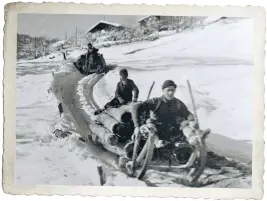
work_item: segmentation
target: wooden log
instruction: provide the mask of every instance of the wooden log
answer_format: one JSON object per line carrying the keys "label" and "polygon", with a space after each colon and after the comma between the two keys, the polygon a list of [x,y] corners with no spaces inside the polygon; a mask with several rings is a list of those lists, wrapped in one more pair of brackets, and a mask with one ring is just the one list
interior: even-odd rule
{"label": "wooden log", "polygon": [[121,123],[117,124],[114,130],[115,130],[114,132],[119,138],[119,142],[124,142],[128,141],[131,137],[134,131],[134,125],[131,121],[130,123]]}
{"label": "wooden log", "polygon": [[131,114],[133,105],[137,103],[131,103],[129,104],[120,106],[119,108],[108,108],[106,111],[107,113],[115,119],[120,122],[127,123],[131,121],[132,120],[132,116]]}
{"label": "wooden log", "polygon": [[102,113],[98,115],[96,121],[101,122],[99,123],[103,124],[103,127],[107,128],[109,131],[117,135],[118,137],[118,141],[121,142],[125,142],[130,138],[134,131],[134,126],[132,122],[126,123],[119,122],[112,117],[106,113]]}
{"label": "wooden log", "polygon": [[102,126],[97,124],[96,122],[92,121],[89,125],[89,129],[90,129],[92,133],[99,137],[101,139],[101,143],[105,143],[112,146],[116,145],[118,142],[118,137]]}
{"label": "wooden log", "polygon": [[105,128],[106,128],[113,133],[116,133],[116,129],[119,123],[119,121],[118,121],[106,113],[102,113],[98,115],[97,114],[97,118],[96,120],[102,123]]}
{"label": "wooden log", "polygon": [[107,114],[108,114],[118,121],[121,122],[127,123],[127,122],[131,121],[132,117],[130,112],[125,111],[119,108],[109,108],[106,110]]}
{"label": "wooden log", "polygon": [[123,148],[124,148],[125,144],[123,143],[119,143],[115,145],[117,146],[112,146],[109,144],[108,144],[100,138],[95,134],[94,133],[90,133],[90,140],[92,140],[95,144],[99,144],[103,146],[104,148],[110,152],[111,152],[119,156],[126,157],[127,157],[127,153],[125,152]]}
{"label": "wooden log", "polygon": [[133,106],[137,104],[137,102],[132,102],[126,105],[122,105],[120,108],[125,111],[129,112],[133,112],[132,111]]}

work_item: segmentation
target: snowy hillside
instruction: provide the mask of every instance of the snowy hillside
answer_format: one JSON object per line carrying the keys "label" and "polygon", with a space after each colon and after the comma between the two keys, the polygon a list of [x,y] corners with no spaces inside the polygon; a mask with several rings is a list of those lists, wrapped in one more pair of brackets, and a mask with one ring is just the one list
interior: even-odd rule
{"label": "snowy hillside", "polygon": [[[133,79],[141,90],[139,99],[144,100],[150,85],[155,80],[156,84],[151,95],[151,97],[161,95],[161,85],[165,79],[173,79],[178,84],[177,97],[181,99],[191,107],[191,104],[186,86],[186,79],[189,79],[193,87],[200,120],[202,127],[209,127],[216,133],[238,139],[251,139],[252,135],[252,71],[253,60],[252,49],[252,30],[253,22],[249,18],[235,23],[224,24],[218,23],[212,24],[202,29],[196,30],[191,32],[178,34],[160,39],[154,42],[150,42],[119,46],[101,50],[108,62],[127,68],[130,72],[130,78]],[[96,90],[94,90],[95,98],[102,106],[108,101],[108,97],[112,97],[117,83],[119,79],[118,72],[111,72],[96,85]]]}
{"label": "snowy hillside", "polygon": [[50,39],[43,37],[35,37],[25,34],[19,34],[18,32],[17,37],[17,59],[19,60],[24,59],[28,60],[41,57],[50,53],[51,53],[52,50],[51,45],[57,42],[57,39]]}

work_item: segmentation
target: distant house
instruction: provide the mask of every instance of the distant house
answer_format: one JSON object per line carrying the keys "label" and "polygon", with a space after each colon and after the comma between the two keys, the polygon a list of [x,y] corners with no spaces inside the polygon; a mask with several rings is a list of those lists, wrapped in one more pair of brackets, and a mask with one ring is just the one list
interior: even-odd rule
{"label": "distant house", "polygon": [[106,21],[100,20],[102,21],[100,21],[91,27],[86,33],[86,34],[91,33],[93,33],[104,30],[107,31],[107,30],[116,29],[121,30],[125,28],[125,27],[119,24]]}
{"label": "distant house", "polygon": [[166,18],[166,16],[148,15],[150,16],[146,16],[142,18],[139,20],[138,21],[139,24],[144,26],[147,25],[148,22],[151,21],[158,21],[162,20]]}

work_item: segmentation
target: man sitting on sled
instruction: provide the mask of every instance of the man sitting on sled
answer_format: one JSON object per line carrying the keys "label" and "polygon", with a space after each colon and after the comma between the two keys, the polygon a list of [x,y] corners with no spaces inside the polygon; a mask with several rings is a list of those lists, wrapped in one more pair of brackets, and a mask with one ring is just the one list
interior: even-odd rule
{"label": "man sitting on sled", "polygon": [[[99,114],[108,108],[111,107],[117,108],[130,102],[136,102],[138,98],[139,93],[139,89],[138,88],[135,84],[133,80],[129,79],[128,78],[128,72],[126,69],[122,69],[121,71],[120,69],[120,82],[118,82],[114,98],[104,106],[104,108],[98,110],[93,114],[97,115]],[[132,92],[134,92],[134,97],[132,93]]]}
{"label": "man sitting on sled", "polygon": [[94,58],[98,51],[98,49],[94,47],[90,42],[87,46],[88,47],[86,55],[86,61],[84,67],[84,72],[90,73],[88,72],[94,72],[93,69],[94,69],[94,65],[93,62]]}
{"label": "man sitting on sled", "polygon": [[133,138],[137,137],[140,133],[140,128],[139,119],[141,111],[151,111],[149,120],[147,119],[146,123],[152,126],[156,131],[158,138],[157,142],[155,144],[157,148],[165,147],[176,142],[184,142],[190,136],[186,136],[182,129],[190,124],[190,127],[193,128],[197,126],[194,120],[194,116],[188,109],[184,103],[178,99],[174,97],[176,90],[177,85],[171,80],[167,80],[162,84],[162,89],[163,95],[160,97],[153,98],[137,104],[133,107],[132,116],[135,128]]}

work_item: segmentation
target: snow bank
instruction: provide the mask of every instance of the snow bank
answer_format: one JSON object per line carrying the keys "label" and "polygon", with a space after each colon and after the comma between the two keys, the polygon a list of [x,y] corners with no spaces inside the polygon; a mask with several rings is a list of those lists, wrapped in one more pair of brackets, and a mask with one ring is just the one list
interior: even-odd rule
{"label": "snow bank", "polygon": [[94,119],[95,116],[93,114],[96,109],[93,105],[89,104],[89,99],[92,88],[90,87],[92,86],[100,79],[100,75],[94,74],[93,74],[85,77],[78,82],[77,91],[77,95],[79,96],[79,100],[81,107],[88,115],[92,119]]}
{"label": "snow bank", "polygon": [[55,52],[53,53],[52,53],[48,55],[42,57],[36,58],[38,59],[26,60],[19,60],[20,65],[22,63],[38,62],[58,62],[63,61],[63,54],[60,52]]}
{"label": "snow bank", "polygon": [[75,50],[71,50],[67,51],[70,53],[67,55],[67,59],[70,60],[75,60],[81,55],[87,52],[86,51],[84,48],[84,50],[82,49],[77,49]]}
{"label": "snow bank", "polygon": [[178,32],[175,30],[171,30],[169,31],[162,31],[150,34],[149,36],[152,37],[152,36],[161,37],[169,36],[174,34]]}

